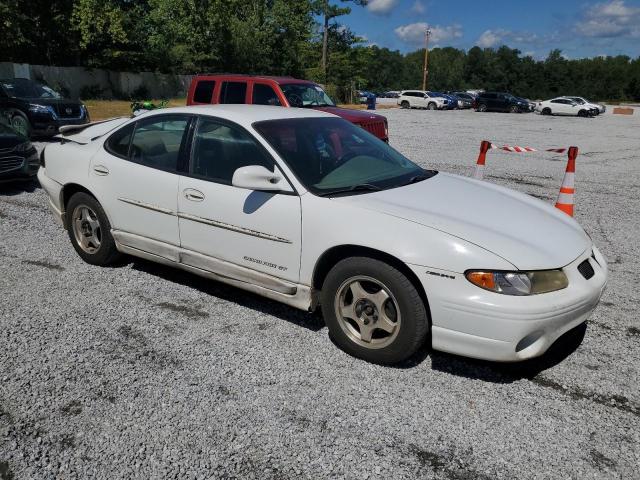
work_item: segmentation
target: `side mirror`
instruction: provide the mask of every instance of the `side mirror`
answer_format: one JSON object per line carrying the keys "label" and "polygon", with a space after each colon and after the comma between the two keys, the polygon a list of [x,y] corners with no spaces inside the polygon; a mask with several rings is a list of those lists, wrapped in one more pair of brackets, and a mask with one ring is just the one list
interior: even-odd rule
{"label": "side mirror", "polygon": [[292,192],[294,191],[282,174],[278,172],[277,167],[275,172],[272,172],[263,166],[254,165],[238,168],[234,173],[232,179],[232,185],[239,188],[261,191],[269,191]]}

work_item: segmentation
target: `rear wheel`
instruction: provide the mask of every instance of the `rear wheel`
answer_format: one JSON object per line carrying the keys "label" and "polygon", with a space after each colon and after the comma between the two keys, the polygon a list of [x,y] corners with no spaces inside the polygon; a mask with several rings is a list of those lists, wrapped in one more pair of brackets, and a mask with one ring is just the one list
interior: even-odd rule
{"label": "rear wheel", "polygon": [[410,103],[407,101],[405,100],[401,102],[400,106],[404,109],[410,109]]}
{"label": "rear wheel", "polygon": [[429,330],[428,317],[424,302],[414,286],[405,275],[393,266],[375,259],[363,257],[352,257],[341,261],[334,266],[325,279],[321,294],[321,305],[324,318],[330,333],[336,344],[346,352],[354,356],[374,363],[391,364],[404,360],[413,355],[424,342]]}
{"label": "rear wheel", "polygon": [[111,234],[111,228],[108,218],[98,201],[93,197],[82,191],[73,195],[66,206],[66,216],[67,230],[72,244],[79,255],[85,262],[95,265],[109,265],[117,261],[121,256],[116,247],[115,242]]}

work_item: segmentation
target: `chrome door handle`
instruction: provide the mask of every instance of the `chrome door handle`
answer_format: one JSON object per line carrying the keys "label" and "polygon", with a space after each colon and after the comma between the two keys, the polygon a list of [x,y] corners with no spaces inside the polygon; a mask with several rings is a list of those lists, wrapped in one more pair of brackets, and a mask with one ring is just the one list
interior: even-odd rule
{"label": "chrome door handle", "polygon": [[93,169],[96,174],[104,176],[109,174],[109,169],[101,165],[95,165]]}
{"label": "chrome door handle", "polygon": [[183,192],[186,199],[192,201],[199,202],[204,201],[205,197],[203,193],[197,190],[193,189],[185,189]]}

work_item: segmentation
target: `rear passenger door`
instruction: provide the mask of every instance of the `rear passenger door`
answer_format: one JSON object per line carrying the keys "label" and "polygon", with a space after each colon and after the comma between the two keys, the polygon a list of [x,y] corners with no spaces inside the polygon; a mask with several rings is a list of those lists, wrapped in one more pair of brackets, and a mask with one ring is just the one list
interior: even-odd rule
{"label": "rear passenger door", "polygon": [[219,101],[220,104],[244,104],[248,103],[247,94],[247,82],[243,81],[223,81],[221,87]]}
{"label": "rear passenger door", "polygon": [[126,125],[108,137],[100,151],[92,158],[89,174],[90,187],[108,214],[113,229],[140,237],[138,246],[141,250],[156,252],[154,241],[179,246],[177,211],[177,201],[180,161],[186,154],[186,139],[191,116],[179,114],[151,116]]}

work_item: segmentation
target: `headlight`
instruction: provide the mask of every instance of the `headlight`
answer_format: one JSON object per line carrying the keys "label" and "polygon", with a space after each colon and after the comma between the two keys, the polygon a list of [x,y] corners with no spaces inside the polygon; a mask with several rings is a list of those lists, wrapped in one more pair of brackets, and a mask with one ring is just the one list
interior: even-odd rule
{"label": "headlight", "polygon": [[48,113],[55,117],[56,115],[52,107],[50,106],[38,104],[29,104],[29,111],[30,111],[34,113]]}
{"label": "headlight", "polygon": [[14,149],[15,152],[25,152],[33,148],[32,143],[28,141],[17,145]]}
{"label": "headlight", "polygon": [[515,295],[519,296],[540,294],[555,291],[568,287],[568,280],[565,274],[562,270],[548,270],[546,271],[516,272],[469,271],[465,275],[470,282],[479,287],[491,291],[507,295]]}

